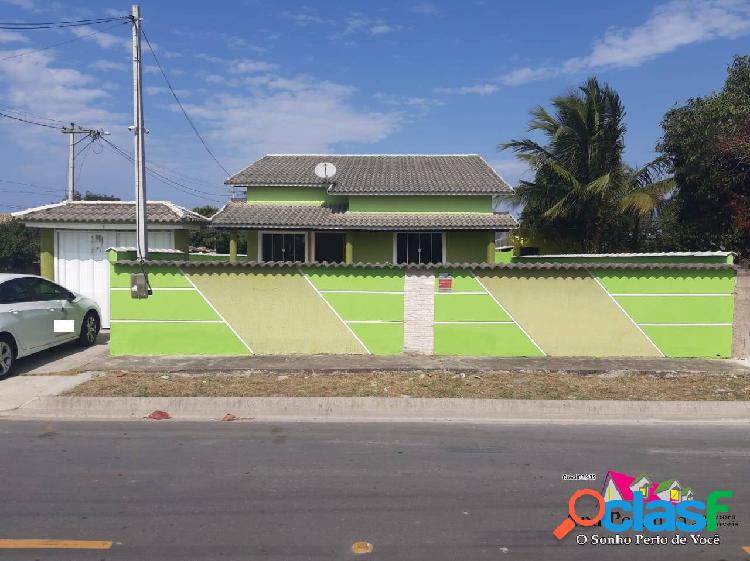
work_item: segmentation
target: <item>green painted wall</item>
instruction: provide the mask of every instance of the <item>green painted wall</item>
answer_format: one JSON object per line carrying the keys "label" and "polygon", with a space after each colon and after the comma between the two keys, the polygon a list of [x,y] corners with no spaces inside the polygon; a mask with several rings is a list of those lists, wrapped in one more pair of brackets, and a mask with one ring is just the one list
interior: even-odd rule
{"label": "green painted wall", "polygon": [[436,354],[449,355],[484,356],[541,356],[541,353],[515,324],[439,324],[434,326],[434,344]]}
{"label": "green painted wall", "polygon": [[490,231],[445,231],[446,241],[446,258],[448,263],[482,263],[487,261],[487,243],[493,243],[493,261],[494,259],[494,233]]}
{"label": "green painted wall", "polygon": [[395,354],[403,352],[404,344],[404,294],[404,271],[400,269],[344,269],[308,268],[304,270],[308,279],[353,332],[357,335],[371,354]]}
{"label": "green painted wall", "polygon": [[731,356],[732,326],[646,326],[641,327],[667,357],[710,357],[727,358]]}
{"label": "green painted wall", "polygon": [[112,356],[129,355],[147,356],[152,355],[245,355],[249,353],[247,349],[224,323],[111,323],[109,349]]}
{"label": "green painted wall", "polygon": [[40,276],[52,281],[54,281],[54,229],[40,228],[39,234]]}
{"label": "green painted wall", "polygon": [[360,354],[366,352],[348,329],[297,269],[254,269],[213,268],[205,270],[193,268],[189,273],[192,280],[205,296],[253,350],[257,354]]}
{"label": "green painted wall", "polygon": [[446,195],[441,196],[425,195],[400,195],[374,196],[361,195],[349,197],[349,212],[444,212],[475,213],[492,213],[492,196],[468,196]]}
{"label": "green painted wall", "polygon": [[510,317],[499,307],[495,303],[489,294],[468,294],[436,293],[435,298],[434,320],[438,322],[455,321],[470,321],[493,322],[512,321]]}
{"label": "green painted wall", "polygon": [[185,254],[189,254],[189,246],[190,232],[187,230],[175,230],[174,233],[175,245],[175,249],[179,250]]}
{"label": "green painted wall", "polygon": [[596,276],[610,293],[688,293],[692,294],[709,293],[733,293],[735,285],[735,270],[672,270],[659,269],[657,270],[640,270],[630,271],[624,270],[596,271]]}
{"label": "green painted wall", "polygon": [[732,295],[723,296],[675,296],[667,297],[635,296],[624,296],[616,298],[619,303],[636,323],[732,323],[734,299]]}
{"label": "green painted wall", "polygon": [[221,320],[200,295],[196,290],[164,290],[155,288],[152,295],[146,299],[132,299],[129,290],[111,291],[110,296],[111,317],[112,321],[121,320],[159,320],[166,321],[189,320],[212,320],[216,321]]}
{"label": "green painted wall", "polygon": [[393,233],[380,231],[351,231],[353,250],[353,262],[358,263],[393,263]]}
{"label": "green painted wall", "polygon": [[514,258],[518,262],[532,262],[536,263],[543,262],[570,263],[599,263],[603,262],[610,263],[719,263],[724,264],[733,262],[733,255],[676,255],[662,254],[644,255],[630,254],[598,255],[592,254],[590,255],[555,255],[539,257],[528,256]]}
{"label": "green painted wall", "polygon": [[326,191],[326,187],[284,186],[252,186],[247,188],[247,200],[249,203],[264,204],[318,204],[322,203],[344,205],[347,203],[347,197],[329,195]]}
{"label": "green painted wall", "polygon": [[[621,356],[730,357],[734,298],[734,270],[631,270],[595,271],[538,271],[476,269],[453,271],[453,290],[449,293],[439,291],[436,278],[434,302],[434,353],[493,356]],[[163,266],[147,269],[155,293],[145,301],[130,298],[128,276],[139,268],[115,264],[112,268],[111,309],[112,313],[111,352],[117,354],[249,354],[247,346],[259,354],[286,354],[353,353],[396,354],[404,351],[404,270],[388,268],[368,269],[308,267],[304,269],[218,268],[188,268],[189,279],[176,267]]]}
{"label": "green painted wall", "polygon": [[[191,288],[191,285],[177,267],[172,267],[161,266],[147,268],[149,282],[152,288]],[[110,276],[110,288],[130,288],[130,275],[141,270],[135,267],[113,264]]]}
{"label": "green painted wall", "polygon": [[659,356],[658,351],[600,286],[587,274],[574,271],[559,272],[555,271],[512,272],[478,271],[477,275],[485,286],[547,354],[553,356]]}
{"label": "green painted wall", "polygon": [[303,269],[305,273],[319,290],[366,291],[391,292],[404,292],[404,271],[400,269],[383,268],[379,269],[348,269],[318,268],[312,267]]}

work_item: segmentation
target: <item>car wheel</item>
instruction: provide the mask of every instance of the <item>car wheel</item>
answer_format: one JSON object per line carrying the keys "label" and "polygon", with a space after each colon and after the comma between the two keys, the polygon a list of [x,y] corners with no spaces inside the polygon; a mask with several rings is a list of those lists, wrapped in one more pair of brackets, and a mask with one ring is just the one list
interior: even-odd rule
{"label": "car wheel", "polygon": [[5,376],[10,374],[15,360],[14,349],[12,342],[8,337],[0,336],[0,376]]}
{"label": "car wheel", "polygon": [[82,346],[90,346],[95,343],[100,329],[99,318],[95,312],[88,312],[83,319],[79,341]]}

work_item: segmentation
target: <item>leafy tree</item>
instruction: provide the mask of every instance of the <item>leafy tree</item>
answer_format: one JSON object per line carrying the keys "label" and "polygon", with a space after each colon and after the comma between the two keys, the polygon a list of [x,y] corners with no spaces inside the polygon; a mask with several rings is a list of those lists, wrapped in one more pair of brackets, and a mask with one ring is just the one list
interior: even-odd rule
{"label": "leafy tree", "polygon": [[606,85],[601,86],[596,78],[591,78],[574,92],[552,99],[553,113],[540,106],[531,111],[530,131],[540,132],[546,139],[545,145],[528,138],[502,143],[499,148],[512,150],[535,171],[534,181],[522,181],[507,201],[524,206],[521,216],[521,233],[536,243],[551,246],[558,251],[583,251],[590,252],[621,249],[625,244],[634,249],[640,242],[640,223],[644,216],[652,216],[659,202],[671,188],[670,180],[661,176],[665,165],[661,159],[636,170],[627,169],[623,164],[624,134],[624,107],[616,91]]}
{"label": "leafy tree", "polygon": [[121,199],[113,195],[96,193],[87,190],[83,196],[78,191],[74,192],[74,200],[79,201],[120,201]]}
{"label": "leafy tree", "polygon": [[[191,247],[205,247],[217,253],[229,253],[229,234],[227,231],[210,228],[203,228],[199,230],[191,231],[190,244]],[[193,208],[192,210],[208,218],[214,215],[219,209],[216,207],[208,205]],[[241,237],[238,240],[238,253],[246,253],[246,240]]]}
{"label": "leafy tree", "polygon": [[26,228],[23,223],[15,219],[0,219],[0,272],[38,272],[36,265],[38,259],[39,243],[39,237],[38,230],[31,228]]}
{"label": "leafy tree", "polygon": [[750,56],[737,56],[729,67],[727,79],[721,91],[703,97],[690,99],[683,105],[667,112],[662,122],[664,133],[659,149],[671,160],[678,188],[671,202],[673,219],[664,225],[665,234],[677,249],[712,249],[733,250],[745,255],[750,253],[750,155],[748,149],[750,126]]}

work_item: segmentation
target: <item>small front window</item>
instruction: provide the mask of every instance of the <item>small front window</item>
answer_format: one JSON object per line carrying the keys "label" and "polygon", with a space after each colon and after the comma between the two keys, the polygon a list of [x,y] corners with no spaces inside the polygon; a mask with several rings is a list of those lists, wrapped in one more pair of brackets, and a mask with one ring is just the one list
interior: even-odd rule
{"label": "small front window", "polygon": [[261,255],[262,261],[275,261],[302,262],[306,261],[306,241],[304,233],[262,233],[262,250]]}
{"label": "small front window", "polygon": [[399,264],[418,264],[443,263],[443,234],[432,232],[407,232],[396,234],[396,262]]}

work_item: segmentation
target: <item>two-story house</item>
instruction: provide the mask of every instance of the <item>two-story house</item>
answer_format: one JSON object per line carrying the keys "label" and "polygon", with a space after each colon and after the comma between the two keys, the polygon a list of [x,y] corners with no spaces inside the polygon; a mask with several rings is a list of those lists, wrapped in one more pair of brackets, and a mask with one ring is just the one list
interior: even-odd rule
{"label": "two-story house", "polygon": [[[225,184],[246,190],[246,200],[234,200],[223,207],[212,219],[212,227],[231,230],[234,250],[238,235],[247,236],[249,261],[275,261],[365,263],[495,263],[495,233],[510,230],[518,225],[509,213],[493,211],[493,197],[512,191],[508,184],[478,155],[310,155],[267,155],[228,179]],[[325,162],[334,164],[337,172],[328,179],[322,179],[314,173],[316,165]]]}

